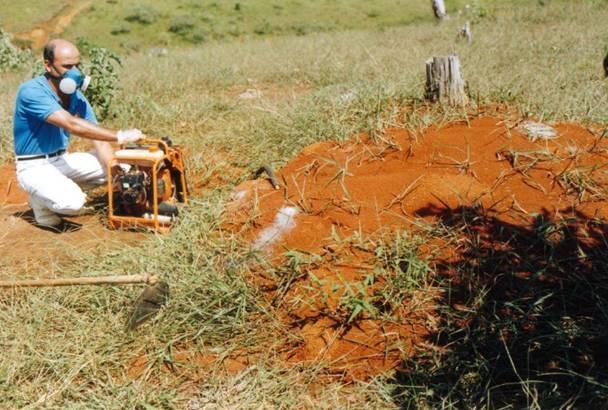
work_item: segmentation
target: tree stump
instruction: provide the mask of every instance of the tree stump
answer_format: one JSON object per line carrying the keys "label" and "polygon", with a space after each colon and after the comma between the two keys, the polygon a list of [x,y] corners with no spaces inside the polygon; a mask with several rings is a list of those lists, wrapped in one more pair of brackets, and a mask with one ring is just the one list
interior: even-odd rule
{"label": "tree stump", "polygon": [[464,106],[468,103],[468,98],[464,90],[465,84],[461,74],[460,63],[457,55],[453,55],[441,57],[434,57],[426,61],[426,98],[433,102],[447,103],[451,106]]}
{"label": "tree stump", "polygon": [[442,20],[447,17],[447,14],[445,5],[444,0],[432,0],[432,7],[436,18],[440,20]]}

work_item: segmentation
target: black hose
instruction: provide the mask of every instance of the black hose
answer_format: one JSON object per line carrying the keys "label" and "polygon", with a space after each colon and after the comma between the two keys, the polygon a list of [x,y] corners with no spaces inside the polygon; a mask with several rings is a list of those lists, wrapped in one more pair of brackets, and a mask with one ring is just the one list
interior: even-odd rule
{"label": "black hose", "polygon": [[268,178],[275,190],[276,190],[280,189],[280,185],[278,183],[273,171],[271,167],[267,165],[262,165],[254,174],[254,178],[258,178],[261,174],[265,172],[268,176]]}

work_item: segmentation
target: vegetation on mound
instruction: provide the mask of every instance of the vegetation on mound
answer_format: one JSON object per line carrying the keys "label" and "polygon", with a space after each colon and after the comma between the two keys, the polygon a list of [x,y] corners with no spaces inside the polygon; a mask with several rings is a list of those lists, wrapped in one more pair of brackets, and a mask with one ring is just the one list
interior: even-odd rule
{"label": "vegetation on mound", "polygon": [[604,346],[608,343],[608,291],[605,266],[608,261],[605,239],[608,233],[606,224],[581,213],[571,218],[556,219],[548,213],[538,216],[533,228],[524,228],[506,223],[488,215],[480,208],[464,207],[460,209],[436,212],[440,220],[432,235],[459,245],[459,257],[449,261],[436,260],[437,267],[436,276],[443,284],[445,298],[440,304],[442,322],[433,338],[437,348],[407,359],[395,379],[400,395],[399,402],[406,407],[489,408],[506,407],[529,408],[600,407],[608,396],[608,371]]}
{"label": "vegetation on mound", "polygon": [[[430,56],[457,51],[477,110],[484,110],[484,103],[508,103],[523,117],[605,123],[608,117],[607,84],[601,73],[608,8],[601,1],[531,1],[517,9],[501,9],[474,24],[472,45],[454,42],[463,20],[457,17],[438,25],[430,21],[378,31],[353,31],[208,44],[201,48],[170,51],[169,57],[140,55],[124,58],[119,77],[123,87],[115,102],[117,116],[106,123],[117,128],[139,126],[151,135],[171,135],[189,148],[190,167],[207,191],[204,198],[195,198],[178,227],[167,236],[152,236],[138,246],[99,256],[82,252],[70,261],[31,276],[159,272],[171,283],[173,296],[165,312],[135,334],[124,334],[124,320],[139,288],[94,288],[3,292],[0,296],[0,345],[0,407],[17,407],[38,402],[48,407],[121,408],[138,407],[312,407],[392,408],[399,405],[435,408],[492,407],[507,404],[518,407],[592,406],[607,397],[605,368],[584,358],[605,338],[606,296],[603,284],[605,256],[602,246],[577,246],[569,240],[556,249],[539,240],[538,232],[507,229],[468,210],[460,210],[455,219],[446,215],[442,235],[450,239],[459,228],[466,233],[466,255],[453,266],[471,278],[456,289],[466,308],[463,312],[448,303],[439,311],[443,327],[436,342],[447,351],[409,360],[401,372],[346,386],[314,366],[289,367],[277,362],[273,348],[291,337],[269,312],[266,300],[243,278],[247,263],[263,256],[251,254],[246,244],[218,227],[230,188],[263,162],[281,166],[309,143],[330,139],[343,140],[363,131],[373,134],[390,125],[413,130],[467,118],[463,112],[440,109],[425,111],[415,109],[422,95],[424,61]],[[0,158],[6,162],[12,154],[11,120],[16,87],[30,72],[21,71],[4,74],[0,86]],[[223,359],[206,367],[206,377],[195,379],[196,367],[175,360],[176,351],[209,349]],[[257,361],[239,374],[225,374],[220,363],[235,351],[261,351]],[[516,278],[517,265],[501,263],[515,254],[529,258],[525,267],[536,272],[545,269],[556,281]],[[482,222],[497,232],[496,240],[506,245],[505,251],[492,248],[467,229]],[[145,354],[150,358],[140,379],[128,379],[129,365]],[[163,19],[159,17],[150,24],[132,21],[140,36]],[[601,241],[606,229],[600,220],[593,233]],[[260,98],[238,98],[249,89],[260,91]],[[11,277],[11,268],[0,267],[2,277]],[[93,31],[90,38],[112,34]],[[533,318],[535,327],[521,327]],[[85,29],[74,26],[68,34]]]}

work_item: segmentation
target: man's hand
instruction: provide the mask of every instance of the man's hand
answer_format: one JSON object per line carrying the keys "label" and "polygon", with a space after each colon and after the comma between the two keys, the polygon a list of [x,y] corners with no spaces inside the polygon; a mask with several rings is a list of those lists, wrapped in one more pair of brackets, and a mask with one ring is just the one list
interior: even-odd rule
{"label": "man's hand", "polygon": [[130,143],[135,142],[144,138],[144,136],[139,129],[131,129],[127,130],[121,130],[117,132],[117,140],[119,144]]}

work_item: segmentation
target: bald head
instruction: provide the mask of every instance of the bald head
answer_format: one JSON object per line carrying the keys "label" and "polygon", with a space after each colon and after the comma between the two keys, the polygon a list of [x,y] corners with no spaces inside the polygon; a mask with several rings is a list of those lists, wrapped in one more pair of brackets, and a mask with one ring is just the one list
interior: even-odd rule
{"label": "bald head", "polygon": [[58,57],[62,59],[66,57],[72,59],[80,56],[77,47],[72,43],[66,40],[60,39],[55,39],[48,42],[45,46],[43,50],[43,59],[48,62],[52,64]]}
{"label": "bald head", "polygon": [[76,46],[70,42],[62,39],[53,39],[44,48],[43,53],[45,70],[47,78],[58,93],[59,91],[58,84],[64,74],[73,67],[78,67],[80,64],[80,54]]}

